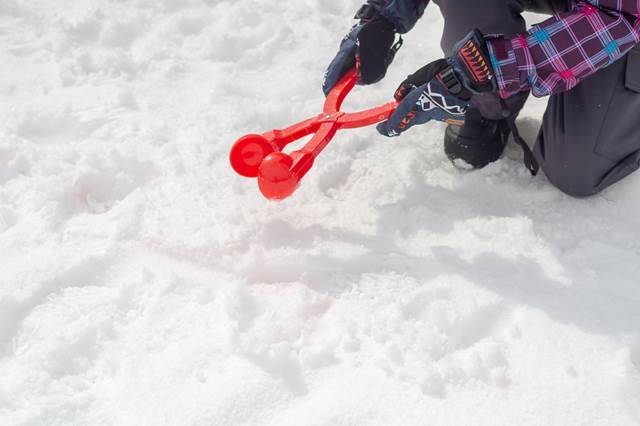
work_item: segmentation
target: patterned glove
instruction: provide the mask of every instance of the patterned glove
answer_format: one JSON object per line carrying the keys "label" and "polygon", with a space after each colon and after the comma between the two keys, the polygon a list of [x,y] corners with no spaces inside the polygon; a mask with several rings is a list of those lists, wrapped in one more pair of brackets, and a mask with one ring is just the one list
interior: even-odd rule
{"label": "patterned glove", "polygon": [[373,84],[384,78],[388,68],[402,44],[402,39],[394,44],[396,31],[390,23],[382,17],[375,16],[367,18],[363,17],[360,23],[354,26],[346,37],[342,40],[339,51],[325,73],[323,84],[323,90],[326,96],[331,90],[350,69],[357,66],[360,77],[358,83],[364,85]]}
{"label": "patterned glove", "polygon": [[390,137],[398,136],[413,126],[435,120],[458,124],[462,125],[472,94],[497,91],[493,70],[490,65],[489,55],[482,34],[476,30],[468,35],[454,47],[454,56],[430,63],[408,77],[396,90],[395,97],[400,104],[389,120],[379,124],[377,128],[382,135]]}

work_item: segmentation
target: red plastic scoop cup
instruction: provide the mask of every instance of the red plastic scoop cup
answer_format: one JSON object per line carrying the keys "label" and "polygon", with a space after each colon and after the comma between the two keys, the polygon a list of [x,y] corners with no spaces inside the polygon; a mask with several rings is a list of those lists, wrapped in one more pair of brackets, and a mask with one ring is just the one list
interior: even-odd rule
{"label": "red plastic scoop cup", "polygon": [[[397,102],[390,102],[381,106],[357,113],[346,113],[339,110],[343,101],[356,84],[358,77],[355,69],[347,73],[327,97],[321,114],[282,130],[272,130],[261,135],[251,134],[241,137],[234,145],[230,154],[230,161],[234,170],[243,177],[257,178],[260,191],[269,200],[282,200],[293,194],[302,179],[311,168],[316,158],[332,140],[338,130],[365,127],[387,120],[397,107]],[[287,145],[313,133],[313,137],[302,149],[293,151],[290,155],[282,151]]]}

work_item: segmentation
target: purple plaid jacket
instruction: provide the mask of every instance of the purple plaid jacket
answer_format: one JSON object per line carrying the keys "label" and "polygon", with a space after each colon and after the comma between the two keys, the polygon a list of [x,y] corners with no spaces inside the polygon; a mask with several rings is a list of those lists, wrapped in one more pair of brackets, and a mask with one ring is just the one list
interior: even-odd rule
{"label": "purple plaid jacket", "polygon": [[533,27],[528,33],[509,37],[500,37],[489,39],[488,45],[501,97],[506,98],[518,92],[530,90],[534,96],[540,97],[569,90],[577,85],[581,80],[620,59],[640,41],[640,0],[578,0],[573,2],[572,10],[549,19]]}

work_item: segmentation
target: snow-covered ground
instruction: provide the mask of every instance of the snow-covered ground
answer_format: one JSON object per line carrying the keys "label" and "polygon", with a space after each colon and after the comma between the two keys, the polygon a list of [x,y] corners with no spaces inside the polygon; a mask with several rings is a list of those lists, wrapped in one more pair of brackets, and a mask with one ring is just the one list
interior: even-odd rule
{"label": "snow-covered ground", "polygon": [[[328,0],[0,0],[0,425],[625,425],[640,424],[640,174],[589,200],[574,200],[556,191],[542,176],[532,180],[520,162],[520,150],[510,147],[504,160],[478,172],[462,172],[452,167],[441,151],[443,125],[423,126],[396,140],[380,138],[373,128],[342,133],[325,152],[293,198],[279,204],[261,199],[255,183],[232,174],[227,158],[230,145],[241,135],[285,126],[316,113],[322,101],[321,76],[360,1]],[[386,101],[404,76],[440,54],[437,45],[442,22],[434,5],[407,41],[384,84],[354,91],[346,106],[355,110]],[[527,138],[533,141],[545,101],[531,101],[520,123]]]}

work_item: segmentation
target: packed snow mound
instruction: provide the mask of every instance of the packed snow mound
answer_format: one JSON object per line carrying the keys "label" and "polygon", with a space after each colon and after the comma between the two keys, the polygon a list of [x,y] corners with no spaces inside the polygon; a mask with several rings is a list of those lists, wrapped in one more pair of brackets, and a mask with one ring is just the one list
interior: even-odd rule
{"label": "packed snow mound", "polygon": [[[442,152],[443,125],[422,126],[395,140],[380,138],[373,128],[341,133],[322,155],[294,196],[281,204],[264,201],[253,182],[232,174],[227,152],[238,136],[284,126],[317,113],[322,103],[321,76],[361,1],[315,0],[280,1],[156,0],[117,1],[1,0],[0,5],[0,124],[0,424],[5,425],[515,425],[632,425],[640,423],[640,176],[634,176],[595,198],[575,201],[554,189],[543,176],[532,178],[521,164],[520,150],[510,147],[504,159],[478,172],[453,168]],[[356,110],[388,101],[398,82],[421,65],[440,56],[438,42],[442,21],[434,5],[407,40],[384,83],[355,90],[344,108]],[[519,123],[527,139],[534,140],[545,102],[532,100]]]}

